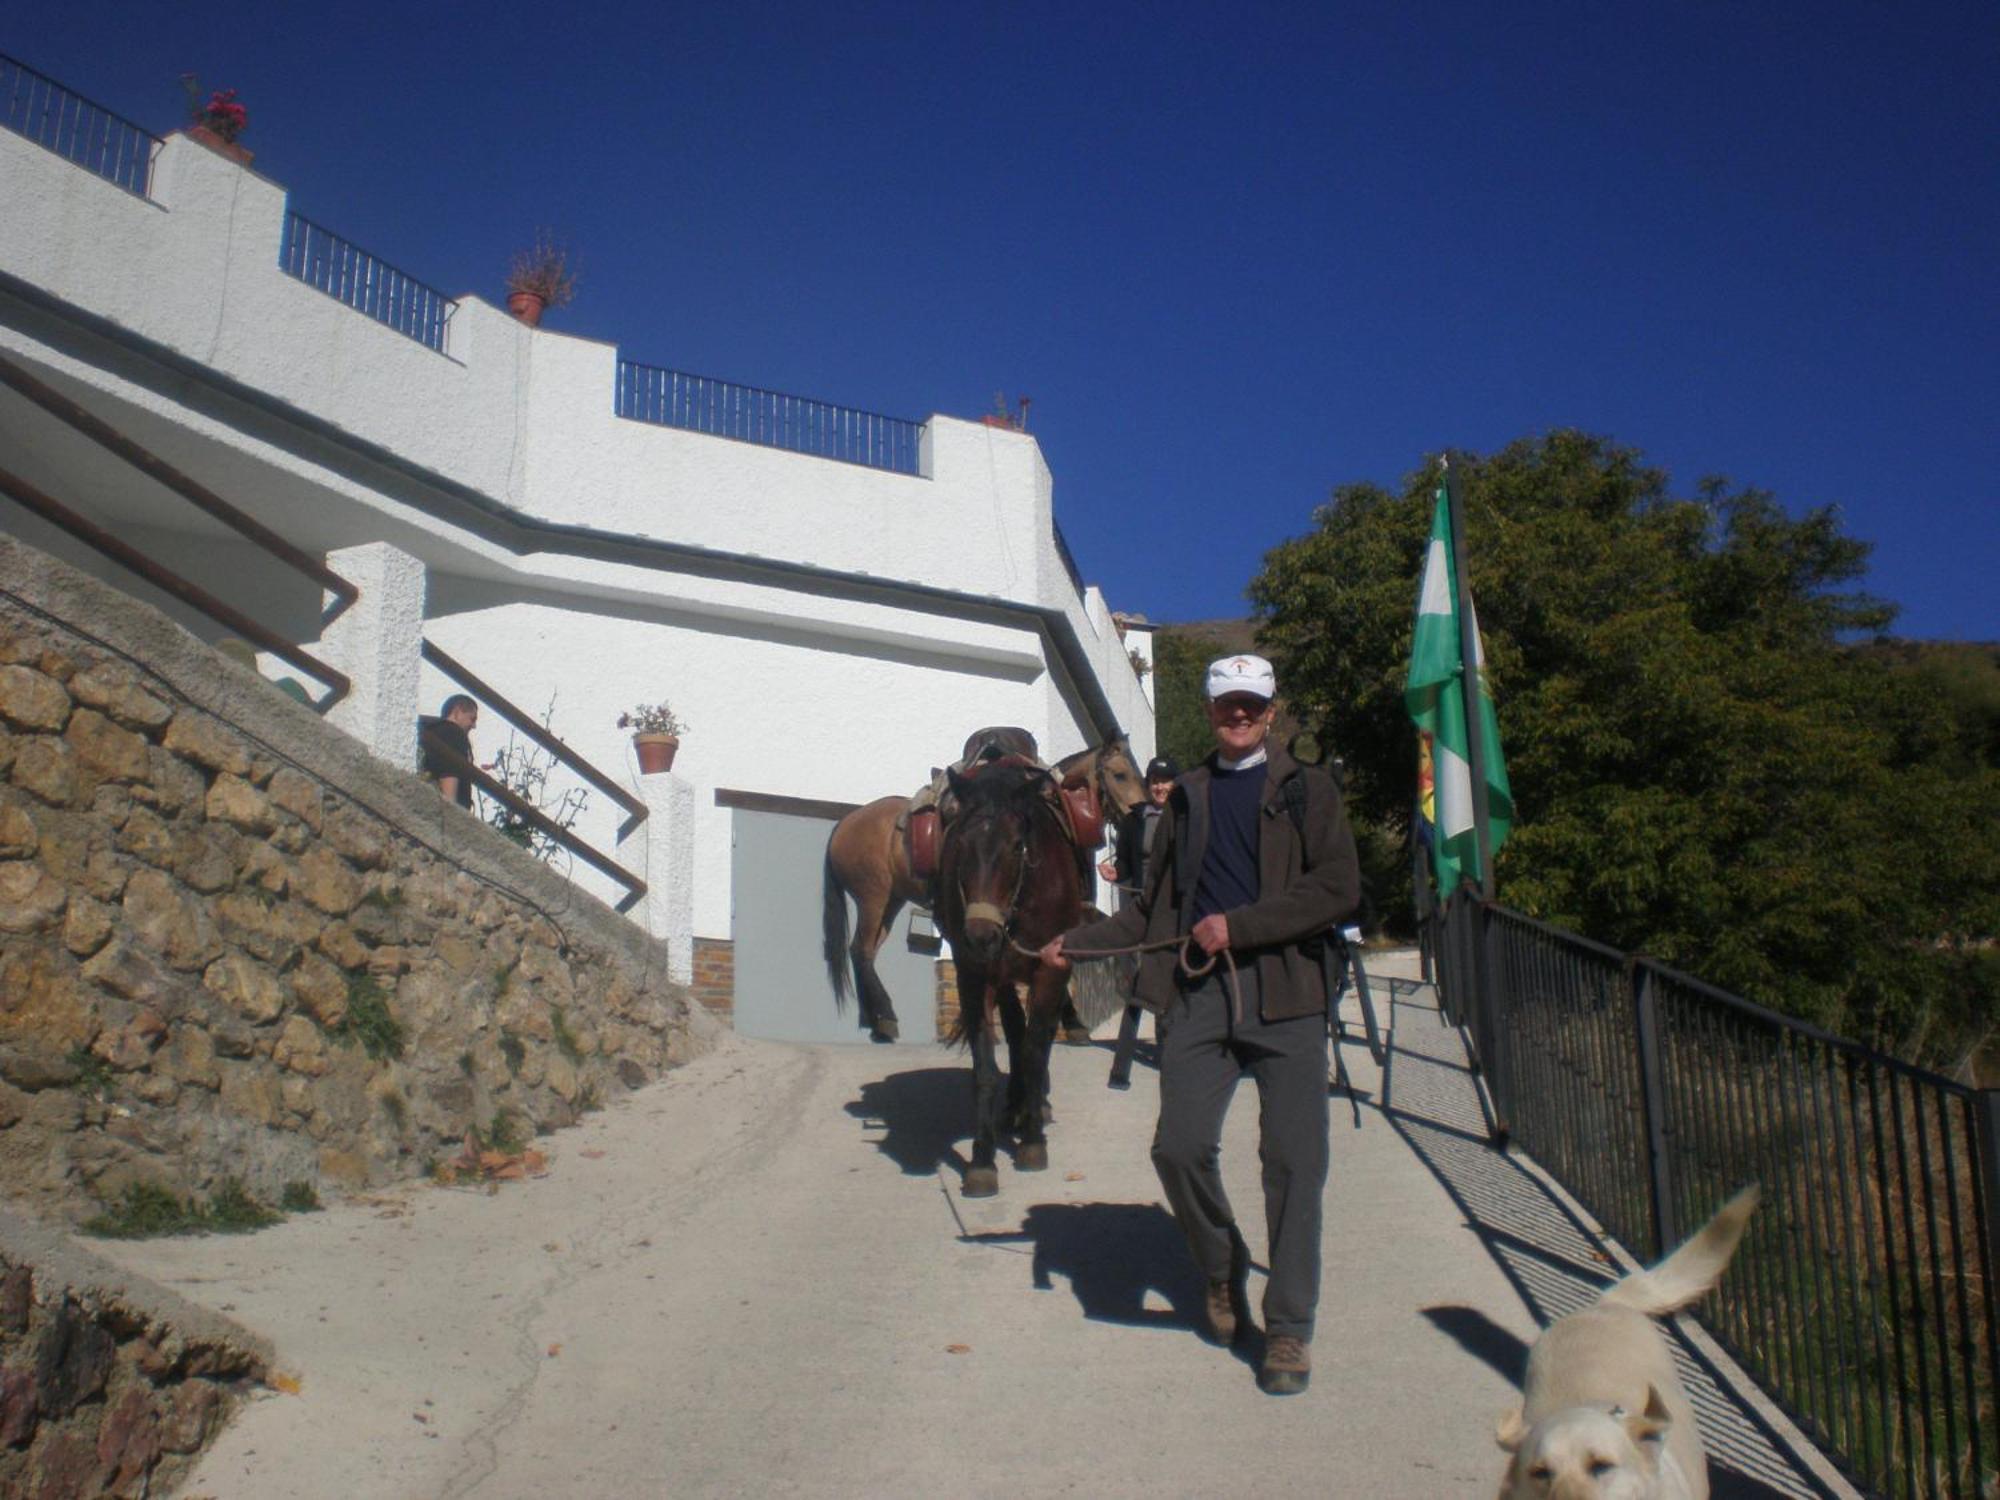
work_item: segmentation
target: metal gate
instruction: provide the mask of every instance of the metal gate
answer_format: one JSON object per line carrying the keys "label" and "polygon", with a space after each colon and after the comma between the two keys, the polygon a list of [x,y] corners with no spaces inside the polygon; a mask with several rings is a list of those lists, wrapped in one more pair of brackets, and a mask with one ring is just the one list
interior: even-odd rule
{"label": "metal gate", "polygon": [[[843,1015],[837,1013],[822,954],[822,871],[832,818],[739,807],[733,808],[732,905],[735,1028],[744,1035],[798,1042],[867,1042],[852,996]],[[877,961],[877,970],[895,1005],[905,1042],[927,1043],[934,1035],[936,979],[933,958],[908,948],[910,912],[905,909]],[[849,931],[855,920],[849,903]]]}

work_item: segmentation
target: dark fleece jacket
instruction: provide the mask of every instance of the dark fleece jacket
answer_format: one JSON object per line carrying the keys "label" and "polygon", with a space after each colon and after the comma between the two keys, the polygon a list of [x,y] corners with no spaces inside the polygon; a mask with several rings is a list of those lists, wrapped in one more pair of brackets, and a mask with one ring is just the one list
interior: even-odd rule
{"label": "dark fleece jacket", "polygon": [[[1321,935],[1359,908],[1360,878],[1354,841],[1338,788],[1324,771],[1301,766],[1282,749],[1270,745],[1260,811],[1259,900],[1224,912],[1236,964],[1255,963],[1260,988],[1262,1020],[1272,1021],[1323,1012],[1328,1004],[1320,955]],[[1142,894],[1114,917],[1074,929],[1064,937],[1065,953],[1079,960],[1126,946],[1185,936],[1193,924],[1193,902],[1208,834],[1211,759],[1179,778],[1150,855]],[[1176,997],[1178,950],[1170,947],[1142,954],[1135,992],[1146,1008],[1159,1013]],[[1286,807],[1282,786],[1295,775],[1305,777],[1306,801],[1303,837]],[[1183,858],[1176,840],[1184,831],[1187,851]]]}

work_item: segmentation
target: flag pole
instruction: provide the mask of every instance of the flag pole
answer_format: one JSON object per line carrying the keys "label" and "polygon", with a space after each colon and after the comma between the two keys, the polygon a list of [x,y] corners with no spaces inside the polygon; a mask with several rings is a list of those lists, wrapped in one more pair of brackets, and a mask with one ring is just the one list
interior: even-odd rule
{"label": "flag pole", "polygon": [[1453,572],[1456,584],[1456,607],[1460,637],[1461,687],[1463,692],[1480,890],[1488,901],[1494,899],[1496,889],[1491,851],[1486,756],[1480,698],[1478,631],[1474,615],[1464,540],[1463,507],[1448,453],[1442,458],[1447,497]]}

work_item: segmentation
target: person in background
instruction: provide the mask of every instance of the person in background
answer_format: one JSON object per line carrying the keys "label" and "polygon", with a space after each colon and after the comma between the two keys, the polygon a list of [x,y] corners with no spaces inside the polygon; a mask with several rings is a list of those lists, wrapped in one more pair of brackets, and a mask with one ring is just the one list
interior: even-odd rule
{"label": "person in background", "polygon": [[466,694],[455,694],[445,700],[439,717],[420,719],[419,730],[423,772],[436,780],[442,796],[470,810],[472,804],[472,789],[469,778],[463,776],[459,764],[440,751],[448,752],[468,763],[473,761],[471,731],[477,726],[479,710],[475,700]]}
{"label": "person in background", "polygon": [[[1151,1156],[1177,1221],[1208,1284],[1205,1311],[1211,1337],[1231,1344],[1246,1327],[1249,1253],[1225,1191],[1220,1166],[1222,1128],[1234,1090],[1245,1073],[1256,1082],[1269,1272],[1263,1303],[1266,1341],[1257,1384],[1274,1396],[1305,1391],[1320,1283],[1321,1213],[1328,1162],[1328,991],[1321,946],[1327,929],[1352,914],[1361,898],[1358,858],[1340,792],[1330,777],[1266,741],[1274,718],[1275,673],[1264,658],[1242,654],[1211,662],[1204,681],[1214,752],[1176,782],[1156,833],[1139,896],[1115,916],[1052,938],[1039,955],[1051,967],[1145,943],[1135,990],[1143,1005],[1170,1018],[1160,1046],[1160,1106]],[[1193,972],[1179,961],[1190,950]]]}

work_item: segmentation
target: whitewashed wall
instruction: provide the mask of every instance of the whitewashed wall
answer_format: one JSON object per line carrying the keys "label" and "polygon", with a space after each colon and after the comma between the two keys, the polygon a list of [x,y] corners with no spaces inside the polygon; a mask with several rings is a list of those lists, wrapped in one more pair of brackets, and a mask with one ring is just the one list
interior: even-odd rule
{"label": "whitewashed wall", "polygon": [[[1054,481],[1032,437],[934,415],[927,426],[923,477],[904,476],[614,417],[615,348],[522,325],[474,296],[460,301],[442,356],[318,292],[279,269],[285,190],[183,138],[169,138],[157,161],[152,201],[140,199],[0,130],[0,268],[68,308],[195,363],[388,456],[418,478],[389,484],[270,433],[210,391],[190,392],[94,353],[90,337],[56,338],[31,315],[0,319],[0,347],[315,552],[386,539],[426,563],[429,636],[537,715],[553,700],[555,731],[615,776],[635,772],[617,714],[637,702],[668,698],[691,724],[675,770],[697,784],[695,931],[728,934],[729,813],[713,803],[717,787],[844,802],[909,790],[977,724],[1023,723],[1055,758],[1097,737],[1077,686],[1029,615],[996,624],[920,596],[929,589],[1061,613],[1141,761],[1152,752],[1152,708],[1096,589],[1077,595],[1051,539]],[[226,569],[237,601],[279,628],[307,637],[315,599],[293,577],[129,476],[13,397],[2,403],[23,469],[84,509],[100,505],[172,564]],[[520,516],[630,539],[629,552],[585,556],[554,539],[509,542],[424,499],[425,486],[461,489]],[[709,578],[644,549],[649,541],[890,582],[875,598],[800,581]],[[620,817],[600,795],[578,830],[607,850]],[[53,549],[129,586],[117,570],[59,539]],[[5,505],[0,524],[42,544],[47,532]],[[488,716],[477,739],[482,761],[504,742],[504,725]],[[452,686],[427,668],[421,700],[432,712]],[[396,245],[364,247],[395,261]]]}

